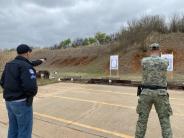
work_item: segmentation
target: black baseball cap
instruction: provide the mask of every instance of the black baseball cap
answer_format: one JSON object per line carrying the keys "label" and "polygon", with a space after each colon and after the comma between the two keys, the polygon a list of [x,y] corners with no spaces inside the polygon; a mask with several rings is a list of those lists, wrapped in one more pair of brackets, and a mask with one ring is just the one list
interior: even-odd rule
{"label": "black baseball cap", "polygon": [[150,50],[154,51],[155,50],[159,50],[160,49],[160,45],[158,43],[154,43],[149,46]]}
{"label": "black baseball cap", "polygon": [[20,44],[17,48],[17,53],[19,54],[23,54],[28,52],[32,52],[32,50],[28,45],[24,44]]}

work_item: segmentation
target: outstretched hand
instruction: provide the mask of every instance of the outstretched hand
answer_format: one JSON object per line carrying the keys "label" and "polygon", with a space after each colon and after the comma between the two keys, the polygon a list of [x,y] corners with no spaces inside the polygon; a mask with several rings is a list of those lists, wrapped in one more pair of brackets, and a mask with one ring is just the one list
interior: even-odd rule
{"label": "outstretched hand", "polygon": [[40,60],[44,63],[45,63],[47,59],[45,58],[41,58],[43,59],[38,59]]}

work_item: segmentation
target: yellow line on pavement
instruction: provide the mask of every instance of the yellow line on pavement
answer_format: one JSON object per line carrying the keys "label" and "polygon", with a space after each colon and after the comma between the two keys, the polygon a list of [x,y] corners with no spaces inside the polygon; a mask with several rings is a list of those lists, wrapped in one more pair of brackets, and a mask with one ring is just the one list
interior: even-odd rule
{"label": "yellow line on pavement", "polygon": [[[56,88],[57,92],[59,89],[62,93],[63,91],[66,92],[75,90],[75,92],[78,93],[85,93],[86,90],[86,92],[92,91],[97,92],[100,93],[98,92],[104,93],[117,94],[124,95],[135,96],[136,98],[136,93],[134,94],[133,92],[133,94],[122,92],[113,91],[105,90],[98,90],[86,88],[71,88],[67,89],[62,87],[63,88],[57,89]],[[85,91],[76,91],[77,90],[85,90]]]}
{"label": "yellow line on pavement", "polygon": [[[99,92],[108,93],[115,94],[126,95],[130,96],[137,97],[136,94],[137,93],[133,94],[135,93],[130,94],[132,93],[118,92],[116,91],[112,92],[114,91],[104,90],[98,90],[90,89],[80,88],[76,88],[78,89],[92,91]],[[184,101],[184,99],[182,98],[177,98],[171,97],[168,99],[173,100],[180,100]]]}
{"label": "yellow line on pavement", "polygon": [[130,136],[125,134],[112,131],[103,129],[96,127],[84,124],[77,122],[75,122],[61,118],[56,117],[44,114],[38,113],[39,112],[34,112],[34,115],[41,117],[42,117],[53,120],[65,123],[69,125],[74,125],[80,127],[86,128],[92,130],[104,133],[116,136],[123,138],[133,138],[133,136]]}
{"label": "yellow line on pavement", "polygon": [[[132,93],[118,92],[116,91],[112,92],[114,91],[104,90],[96,90],[92,89],[78,88],[81,89],[86,90],[99,92],[108,93],[115,94],[126,95],[130,96],[137,97],[136,94],[137,93],[133,94],[135,93],[130,94]],[[184,102],[184,99],[182,98],[178,98],[170,97],[171,100],[183,100]]]}
{"label": "yellow line on pavement", "polygon": [[184,99],[182,98],[174,98],[172,97],[168,99],[173,100],[180,100],[184,101]]}
{"label": "yellow line on pavement", "polygon": [[[68,97],[60,96],[50,96],[54,98],[59,98],[64,99],[77,101],[84,102],[92,103],[105,105],[109,106],[122,107],[120,108],[134,109],[135,111],[136,107],[134,106],[129,106],[117,104],[114,104],[105,102],[101,102],[92,100],[88,100],[77,98]],[[174,116],[184,117],[184,114],[176,113],[174,113]],[[157,112],[153,109],[150,111],[155,112]]]}
{"label": "yellow line on pavement", "polygon": [[181,117],[184,117],[184,114],[174,113],[173,114],[173,115]]}
{"label": "yellow line on pavement", "polygon": [[92,100],[88,100],[77,98],[68,97],[60,96],[52,96],[50,97],[56,98],[60,98],[64,99],[77,101],[84,102],[93,103],[97,104],[101,104],[110,106],[114,106],[119,107],[131,109],[135,109],[135,107],[133,106],[127,106],[118,104],[114,104],[105,102],[101,102]]}
{"label": "yellow line on pavement", "polygon": [[184,104],[179,104],[171,103],[171,105],[182,106],[184,106]]}
{"label": "yellow line on pavement", "polygon": [[[136,95],[136,91],[135,93],[130,93],[120,92],[114,91],[104,90],[100,90],[85,88],[71,88],[73,89],[69,89],[66,91],[72,90],[76,90],[76,89],[80,90],[85,90],[89,92],[90,91],[98,92],[105,93],[115,94],[126,95],[130,96],[137,97]],[[171,100],[184,100],[183,98],[178,98],[170,97]],[[76,91],[75,92],[81,93],[81,91],[80,92]]]}
{"label": "yellow line on pavement", "polygon": [[[67,90],[67,92],[72,90],[76,90],[74,91],[78,93],[86,93],[83,91],[76,91],[77,90],[84,90],[88,92],[91,91],[98,93],[100,92],[101,93],[105,93],[116,94],[125,95],[132,96],[136,98],[136,91],[135,93],[119,92],[117,91],[103,90],[94,89],[90,88],[92,89],[88,88],[76,87],[72,88],[64,87],[64,91],[66,92]],[[183,98],[178,98],[170,97],[170,100],[182,100],[183,102]],[[62,91],[63,93],[63,90]]]}
{"label": "yellow line on pavement", "polygon": [[137,93],[133,94],[122,92],[113,91],[105,90],[98,90],[92,89],[80,88],[76,88],[78,89],[92,91],[101,92],[106,93],[117,94],[124,95],[135,96],[136,98],[136,94]]}
{"label": "yellow line on pavement", "polygon": [[9,122],[5,122],[0,120],[0,124],[7,125],[8,123]]}

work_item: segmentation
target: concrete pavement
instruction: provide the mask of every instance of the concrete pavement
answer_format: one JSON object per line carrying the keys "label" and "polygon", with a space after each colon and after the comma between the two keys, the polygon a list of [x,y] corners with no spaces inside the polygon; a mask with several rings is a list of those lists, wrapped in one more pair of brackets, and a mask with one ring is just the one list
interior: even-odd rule
{"label": "concrete pavement", "polygon": [[[34,119],[33,138],[132,138],[134,137],[136,121],[137,121],[136,107],[137,103],[136,88],[128,87],[115,86],[99,85],[81,84],[67,83],[60,83],[39,87],[39,92],[34,102]],[[171,118],[173,131],[175,138],[183,138],[184,136],[184,94],[182,91],[169,91],[171,99],[170,98],[171,104],[173,108],[174,114]],[[146,138],[161,138],[161,131],[157,115],[153,107],[149,120],[148,125],[148,129],[146,134]],[[0,138],[6,138],[7,132],[8,121],[7,120],[7,115],[4,104],[1,97],[0,108],[1,109],[0,114]]]}

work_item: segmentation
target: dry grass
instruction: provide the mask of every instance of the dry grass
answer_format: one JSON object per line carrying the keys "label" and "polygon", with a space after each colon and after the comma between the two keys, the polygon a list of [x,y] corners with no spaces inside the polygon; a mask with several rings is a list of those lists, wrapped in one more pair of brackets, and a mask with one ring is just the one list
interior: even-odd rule
{"label": "dry grass", "polygon": [[10,51],[3,51],[5,52],[0,52],[0,72],[1,72],[3,68],[6,63],[7,62],[11,60],[16,56],[16,52],[14,51],[8,52]]}

